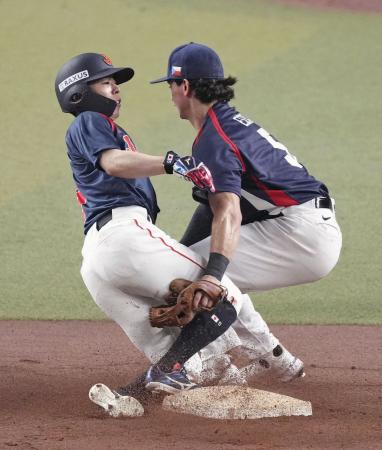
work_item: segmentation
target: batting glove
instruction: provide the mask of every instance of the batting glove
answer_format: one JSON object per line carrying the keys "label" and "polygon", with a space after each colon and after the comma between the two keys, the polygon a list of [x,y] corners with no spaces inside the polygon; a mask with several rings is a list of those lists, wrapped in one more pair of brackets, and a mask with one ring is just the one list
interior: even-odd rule
{"label": "batting glove", "polygon": [[193,156],[187,156],[181,157],[176,153],[172,151],[168,151],[163,163],[166,173],[171,174],[175,174],[188,181],[191,181],[194,185],[200,189],[205,189],[212,193],[215,192],[214,182],[210,171],[204,163],[197,164]]}

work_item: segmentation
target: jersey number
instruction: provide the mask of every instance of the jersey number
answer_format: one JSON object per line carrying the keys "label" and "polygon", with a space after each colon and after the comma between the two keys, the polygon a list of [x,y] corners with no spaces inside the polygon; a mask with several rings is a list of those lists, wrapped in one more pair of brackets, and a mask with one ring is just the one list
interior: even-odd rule
{"label": "jersey number", "polygon": [[297,159],[294,155],[290,154],[286,146],[279,142],[274,139],[265,129],[261,128],[257,129],[258,134],[259,134],[271,144],[273,148],[287,152],[284,158],[289,164],[295,167],[302,168],[303,166],[299,163]]}

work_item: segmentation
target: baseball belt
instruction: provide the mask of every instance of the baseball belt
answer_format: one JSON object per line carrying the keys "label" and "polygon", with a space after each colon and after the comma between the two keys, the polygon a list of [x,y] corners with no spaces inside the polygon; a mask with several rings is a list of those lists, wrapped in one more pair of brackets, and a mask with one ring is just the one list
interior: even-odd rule
{"label": "baseball belt", "polygon": [[100,218],[96,221],[96,225],[97,231],[100,231],[104,225],[105,226],[111,219],[112,221],[112,212],[113,211],[109,210]]}
{"label": "baseball belt", "polygon": [[329,209],[333,212],[334,212],[335,208],[333,200],[329,197],[318,197],[316,198],[315,199],[315,207],[318,208],[325,208]]}

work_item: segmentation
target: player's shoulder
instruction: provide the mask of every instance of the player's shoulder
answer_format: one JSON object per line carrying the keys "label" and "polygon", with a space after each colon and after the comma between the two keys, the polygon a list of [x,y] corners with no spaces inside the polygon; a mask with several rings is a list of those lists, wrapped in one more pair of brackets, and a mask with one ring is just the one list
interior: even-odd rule
{"label": "player's shoulder", "polygon": [[227,102],[217,102],[211,107],[210,111],[212,116],[214,115],[220,119],[221,120],[227,119],[231,119],[234,115],[238,113],[237,108],[231,105]]}
{"label": "player's shoulder", "polygon": [[226,102],[225,103],[221,102],[214,105],[213,109],[221,125],[224,126],[252,128],[259,128],[259,125],[254,122],[251,118],[237,110],[236,107],[232,106]]}
{"label": "player's shoulder", "polygon": [[80,133],[90,129],[111,130],[113,129],[113,121],[106,116],[100,113],[91,111],[85,111],[78,115],[74,120],[69,127],[68,132],[69,134],[74,133]]}
{"label": "player's shoulder", "polygon": [[234,107],[225,102],[218,102],[208,111],[209,120],[206,127],[204,139],[208,140],[209,139],[218,136],[226,143],[234,142],[237,143],[244,140],[251,139],[259,127],[253,120],[246,116],[245,116]]}
{"label": "player's shoulder", "polygon": [[78,115],[75,119],[73,123],[77,122],[80,123],[99,123],[106,124],[110,123],[111,119],[110,119],[105,115],[104,114],[92,111],[85,111]]}

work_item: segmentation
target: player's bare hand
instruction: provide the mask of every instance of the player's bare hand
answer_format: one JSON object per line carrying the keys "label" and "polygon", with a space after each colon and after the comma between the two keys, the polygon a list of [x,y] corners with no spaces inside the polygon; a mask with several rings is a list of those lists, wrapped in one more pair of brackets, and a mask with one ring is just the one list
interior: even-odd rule
{"label": "player's bare hand", "polygon": [[[199,308],[205,308],[209,309],[213,307],[216,302],[215,302],[205,293],[201,291],[197,291],[195,294],[193,302],[193,307],[195,311]],[[201,279],[215,284],[220,287],[220,281],[211,275],[204,275]]]}
{"label": "player's bare hand", "polygon": [[201,308],[209,309],[213,307],[214,303],[209,296],[200,291],[198,291],[197,293],[196,291],[193,301],[193,310],[197,310]]}

